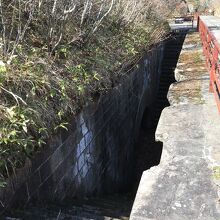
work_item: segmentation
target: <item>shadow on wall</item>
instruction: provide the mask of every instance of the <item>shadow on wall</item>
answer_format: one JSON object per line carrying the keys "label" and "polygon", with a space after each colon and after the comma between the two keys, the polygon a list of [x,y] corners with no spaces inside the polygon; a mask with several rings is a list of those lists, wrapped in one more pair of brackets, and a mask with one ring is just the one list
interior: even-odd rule
{"label": "shadow on wall", "polygon": [[138,140],[135,146],[135,176],[136,182],[134,186],[134,190],[137,190],[143,171],[147,170],[154,166],[157,166],[160,162],[163,147],[163,143],[161,142],[156,142],[155,138],[155,134],[156,128],[152,128],[151,125],[151,118],[152,116],[150,108],[146,108],[144,113],[143,116],[140,129],[139,136]]}
{"label": "shadow on wall", "polygon": [[163,143],[155,141],[155,133],[160,117],[162,111],[165,107],[169,106],[169,102],[167,98],[167,95],[170,85],[175,82],[174,72],[178,61],[179,55],[181,51],[183,42],[185,38],[185,33],[180,33],[176,32],[178,33],[173,33],[172,37],[171,37],[166,41],[164,49],[164,56],[162,61],[160,78],[159,81],[159,87],[153,104],[146,107],[143,114],[140,127],[139,136],[136,142],[135,149],[135,176],[136,182],[135,186],[136,190],[143,172],[144,171],[154,166],[157,166],[160,162],[163,147]]}

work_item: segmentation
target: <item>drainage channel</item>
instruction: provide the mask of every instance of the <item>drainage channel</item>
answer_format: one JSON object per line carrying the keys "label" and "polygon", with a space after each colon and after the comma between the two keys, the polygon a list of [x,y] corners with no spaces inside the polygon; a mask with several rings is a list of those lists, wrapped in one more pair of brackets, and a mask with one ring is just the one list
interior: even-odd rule
{"label": "drainage channel", "polygon": [[157,96],[152,106],[145,110],[143,117],[138,140],[135,146],[135,151],[134,155],[135,159],[134,174],[135,172],[133,188],[129,192],[125,193],[110,195],[106,195],[102,197],[94,198],[85,198],[81,200],[66,201],[61,204],[42,204],[34,207],[30,207],[25,210],[8,213],[7,216],[14,216],[12,217],[6,217],[2,219],[9,220],[21,219],[24,220],[65,220],[69,219],[78,220],[86,220],[90,219],[101,220],[119,219],[124,220],[129,218],[134,199],[143,170],[144,171],[151,167],[159,164],[162,151],[162,143],[155,141],[155,133],[161,112],[169,103],[167,99],[167,93],[171,83],[175,82],[174,72],[182,46],[185,37],[185,33],[174,33],[171,38],[165,42],[164,55],[161,68],[161,74]]}
{"label": "drainage channel", "polygon": [[137,181],[135,186],[137,190],[143,171],[148,169],[159,164],[162,152],[163,144],[155,141],[155,134],[156,130],[162,110],[169,105],[167,95],[170,85],[176,81],[175,78],[174,73],[182,47],[186,34],[187,33],[173,33],[172,37],[168,39],[165,43],[164,53],[164,57],[162,62],[160,79],[158,92],[154,103],[151,108],[147,108],[144,113],[140,130],[138,141],[136,144],[136,151],[135,155],[136,159],[136,179]]}

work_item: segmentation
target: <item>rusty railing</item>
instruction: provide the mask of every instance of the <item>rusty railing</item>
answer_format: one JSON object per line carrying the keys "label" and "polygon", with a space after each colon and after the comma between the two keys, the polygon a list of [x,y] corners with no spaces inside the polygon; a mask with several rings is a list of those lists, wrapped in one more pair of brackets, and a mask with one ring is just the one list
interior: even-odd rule
{"label": "rusty railing", "polygon": [[210,92],[214,93],[219,112],[220,114],[220,45],[217,40],[213,34],[204,22],[199,17],[198,22],[198,27],[201,39],[203,46],[203,50],[206,60],[206,64],[210,74]]}

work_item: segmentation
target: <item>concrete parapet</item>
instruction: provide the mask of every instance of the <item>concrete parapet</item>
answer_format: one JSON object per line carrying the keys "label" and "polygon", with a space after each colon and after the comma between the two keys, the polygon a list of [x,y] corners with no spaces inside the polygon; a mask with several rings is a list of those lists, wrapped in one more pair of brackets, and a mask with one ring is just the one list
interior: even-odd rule
{"label": "concrete parapet", "polygon": [[219,132],[220,128],[220,119],[213,95],[209,93],[209,76],[207,72],[201,46],[198,42],[200,41],[198,33],[189,33],[185,40],[175,73],[177,82],[171,85],[169,90],[168,97],[171,106],[164,109],[157,128],[156,135],[157,140],[163,142],[163,150],[160,164],[143,173],[130,218],[132,220],[197,220],[220,220],[220,214],[219,200],[220,146]]}

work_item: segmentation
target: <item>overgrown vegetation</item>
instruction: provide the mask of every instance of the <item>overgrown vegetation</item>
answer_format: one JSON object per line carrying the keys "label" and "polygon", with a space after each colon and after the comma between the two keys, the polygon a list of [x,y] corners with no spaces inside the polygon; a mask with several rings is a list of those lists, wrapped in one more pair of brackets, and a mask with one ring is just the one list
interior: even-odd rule
{"label": "overgrown vegetation", "polygon": [[192,4],[194,8],[194,10],[200,13],[211,13],[208,11],[212,10],[211,11],[216,7],[214,7],[212,5],[213,0],[188,0],[188,3]]}
{"label": "overgrown vegetation", "polygon": [[4,0],[0,0],[0,28],[1,32],[0,45],[1,54],[0,59],[0,170],[1,187],[6,178],[10,176],[15,169],[24,165],[26,158],[29,158],[45,144],[46,140],[60,128],[67,129],[68,125],[68,117],[77,113],[86,102],[93,99],[114,86],[129,69],[136,65],[143,53],[152,45],[163,39],[167,32],[166,18],[175,6],[176,1],[158,0],[152,2],[143,0]]}

